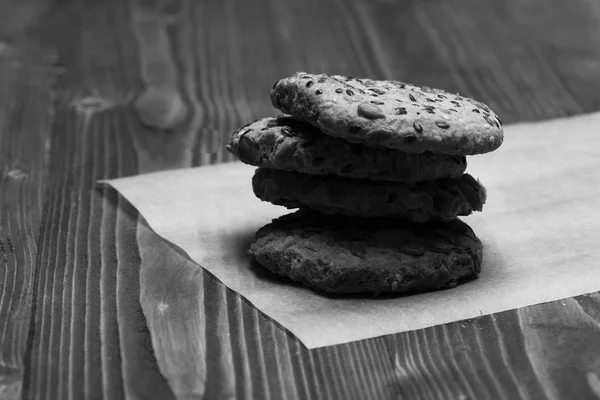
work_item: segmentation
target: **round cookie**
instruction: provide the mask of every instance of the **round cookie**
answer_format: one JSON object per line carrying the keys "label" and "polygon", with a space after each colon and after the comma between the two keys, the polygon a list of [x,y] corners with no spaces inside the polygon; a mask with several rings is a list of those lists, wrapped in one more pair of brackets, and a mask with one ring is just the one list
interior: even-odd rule
{"label": "round cookie", "polygon": [[248,252],[253,259],[274,273],[291,279],[312,288],[332,293],[395,293],[433,290],[455,286],[461,279],[477,275],[481,270],[483,246],[470,227],[458,219],[448,222],[433,222],[418,224],[392,218],[372,219],[338,216],[325,216],[318,213],[302,210],[279,218],[258,230]]}
{"label": "round cookie", "polygon": [[465,216],[471,214],[474,210],[481,211],[486,199],[485,187],[467,173],[456,179],[442,179],[409,185],[402,183],[351,179],[325,175],[321,176],[266,168],[258,168],[253,176],[252,183],[254,194],[262,200],[290,208],[307,208],[327,214],[339,214],[366,217],[401,217],[416,222],[423,222],[431,220],[453,220],[457,215]]}
{"label": "round cookie", "polygon": [[493,151],[503,143],[503,130],[498,116],[486,105],[472,99],[448,93],[442,90],[416,86],[396,81],[380,81],[368,79],[358,79],[336,75],[330,76],[323,74],[317,75],[300,72],[276,82],[271,92],[271,103],[282,112],[311,123],[329,135],[370,146],[381,146],[419,153],[426,151],[449,154],[466,155],[480,154]]}
{"label": "round cookie", "polygon": [[278,116],[260,119],[239,129],[233,133],[227,146],[228,150],[243,162],[251,165],[312,174],[329,174],[351,178],[406,182],[411,183],[441,178],[454,178],[463,174],[467,165],[465,156],[445,155],[428,152],[420,154],[405,152],[393,149],[368,147],[324,134],[317,128],[307,123],[288,116]]}

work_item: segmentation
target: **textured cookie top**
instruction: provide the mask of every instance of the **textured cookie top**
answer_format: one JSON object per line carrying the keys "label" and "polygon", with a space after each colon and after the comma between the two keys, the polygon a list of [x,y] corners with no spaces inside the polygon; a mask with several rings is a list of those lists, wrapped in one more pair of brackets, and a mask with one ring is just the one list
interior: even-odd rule
{"label": "textured cookie top", "polygon": [[416,153],[409,153],[394,149],[369,147],[326,135],[317,128],[306,122],[287,116],[279,116],[260,119],[239,129],[233,133],[227,146],[228,150],[243,162],[251,165],[312,174],[334,175],[351,178],[407,182],[411,183],[442,178],[452,178],[460,176],[466,170],[466,158],[462,156],[450,155],[428,152],[420,154]]}
{"label": "textured cookie top", "polygon": [[419,153],[426,151],[460,155],[482,154],[496,149],[503,143],[503,129],[498,116],[486,105],[475,100],[446,92],[442,90],[422,87],[396,81],[382,81],[347,77],[338,75],[310,74],[300,72],[276,82],[271,91],[271,100],[274,107],[297,118],[310,122],[331,136],[340,137],[352,142],[361,143],[371,146],[381,146]]}

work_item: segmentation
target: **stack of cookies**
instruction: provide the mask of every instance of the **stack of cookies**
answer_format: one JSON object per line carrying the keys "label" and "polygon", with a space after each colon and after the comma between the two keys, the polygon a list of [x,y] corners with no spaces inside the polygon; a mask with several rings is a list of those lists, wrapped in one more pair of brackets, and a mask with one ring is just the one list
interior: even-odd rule
{"label": "stack of cookies", "polygon": [[236,130],[226,148],[244,163],[258,167],[252,181],[254,193],[259,199],[299,211],[276,219],[259,230],[248,252],[252,258],[273,272],[316,289],[336,293],[378,293],[432,290],[454,286],[465,278],[476,276],[481,271],[482,245],[469,226],[457,218],[482,209],[486,199],[486,189],[466,171],[466,156],[494,151],[503,143],[503,131],[497,115],[481,102],[443,91],[394,81],[381,81],[333,75],[298,73],[276,82],[271,92],[272,104],[285,114],[261,119]]}

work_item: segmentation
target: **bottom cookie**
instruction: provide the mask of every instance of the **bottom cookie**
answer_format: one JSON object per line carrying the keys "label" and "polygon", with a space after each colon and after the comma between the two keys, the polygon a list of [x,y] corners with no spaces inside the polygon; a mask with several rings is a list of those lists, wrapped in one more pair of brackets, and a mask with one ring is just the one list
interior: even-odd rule
{"label": "bottom cookie", "polygon": [[306,210],[301,210],[276,219],[258,230],[248,252],[253,259],[274,273],[291,279],[312,288],[332,293],[394,293],[433,290],[455,286],[461,279],[477,275],[481,269],[483,245],[469,226],[457,219],[447,222],[414,223],[397,218],[366,218],[342,216],[329,216]]}

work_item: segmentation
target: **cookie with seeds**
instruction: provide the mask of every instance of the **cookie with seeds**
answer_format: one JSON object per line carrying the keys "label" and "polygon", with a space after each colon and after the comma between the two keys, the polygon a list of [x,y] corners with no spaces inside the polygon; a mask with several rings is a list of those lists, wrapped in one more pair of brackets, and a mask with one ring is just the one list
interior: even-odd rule
{"label": "cookie with seeds", "polygon": [[445,155],[428,152],[420,154],[403,152],[395,149],[367,147],[323,134],[319,129],[307,123],[288,116],[278,116],[260,119],[239,129],[233,133],[227,146],[228,150],[243,162],[251,165],[312,174],[329,174],[352,178],[405,182],[410,183],[441,178],[451,178],[461,176],[466,168],[466,156]]}
{"label": "cookie with seeds", "polygon": [[308,122],[330,135],[370,146],[380,146],[418,153],[428,151],[447,154],[468,155],[487,153],[496,149],[503,143],[503,130],[498,116],[486,105],[475,100],[446,92],[442,90],[422,87],[396,81],[385,81],[352,78],[338,75],[310,74],[300,72],[276,82],[271,91],[271,103],[281,111]]}
{"label": "cookie with seeds", "polygon": [[456,179],[442,179],[417,183],[412,185],[402,183],[352,179],[326,175],[314,175],[259,167],[252,178],[253,193],[262,200],[289,208],[307,208],[327,214],[339,214],[366,217],[402,217],[415,222],[423,222],[431,220],[453,220],[457,215],[466,216],[475,211],[481,211],[486,199],[486,189],[468,173]]}
{"label": "cookie with seeds", "polygon": [[458,219],[447,222],[432,222],[417,224],[405,220],[390,218],[367,218],[339,216],[327,216],[304,209],[279,218],[258,230],[248,252],[254,260],[277,275],[284,276],[314,289],[332,293],[396,293],[432,290],[456,286],[463,278],[474,277],[481,271],[483,245],[470,227]]}

